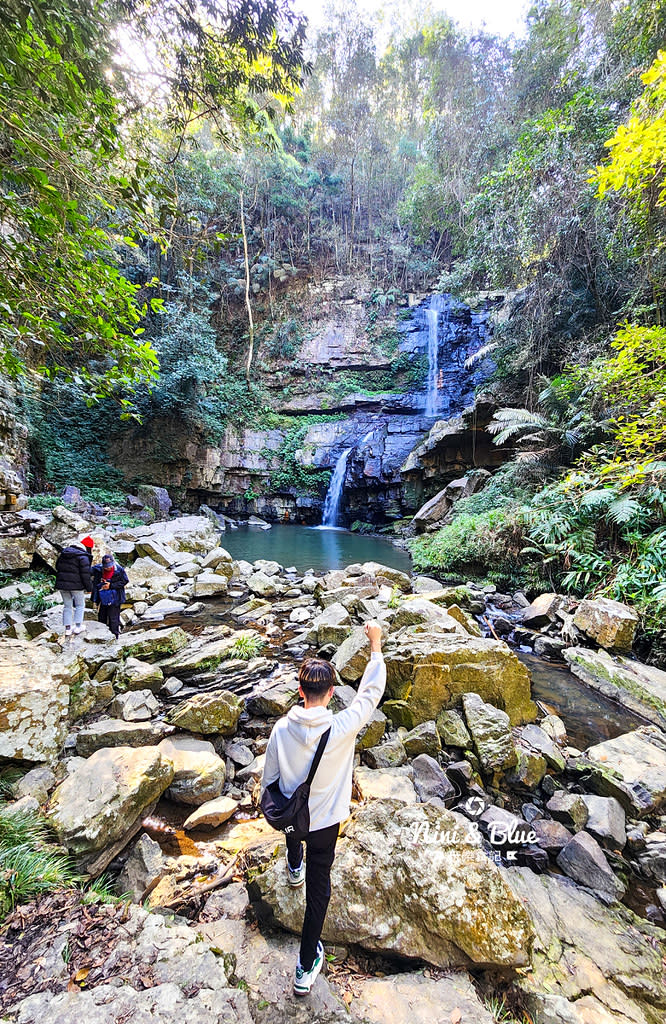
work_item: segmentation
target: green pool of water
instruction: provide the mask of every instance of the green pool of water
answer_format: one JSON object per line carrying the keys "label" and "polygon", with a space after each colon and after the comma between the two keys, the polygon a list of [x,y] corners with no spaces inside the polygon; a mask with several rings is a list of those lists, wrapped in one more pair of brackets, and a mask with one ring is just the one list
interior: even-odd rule
{"label": "green pool of water", "polygon": [[343,567],[352,563],[374,561],[408,572],[411,568],[411,560],[408,553],[385,539],[372,536],[364,536],[344,530],[288,525],[275,525],[269,530],[252,527],[241,527],[236,530],[227,530],[220,541],[235,559],[244,559],[251,562],[259,558],[275,560],[285,567],[295,566],[300,573],[308,569],[320,571]]}

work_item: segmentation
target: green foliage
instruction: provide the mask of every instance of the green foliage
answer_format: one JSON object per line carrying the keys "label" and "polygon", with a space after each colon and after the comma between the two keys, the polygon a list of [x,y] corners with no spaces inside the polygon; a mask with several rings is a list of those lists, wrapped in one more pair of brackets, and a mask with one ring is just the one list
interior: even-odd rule
{"label": "green foliage", "polygon": [[[1,603],[3,607],[23,612],[24,614],[31,615],[39,614],[51,607],[54,602],[46,600],[47,596],[53,593],[54,587],[54,575],[45,570],[31,570],[21,574],[20,581],[33,587],[34,593],[18,597]],[[4,587],[16,582],[15,578],[10,574],[0,572],[0,586]]]}
{"label": "green foliage", "polygon": [[267,456],[278,460],[279,468],[271,473],[270,484],[272,491],[294,493],[321,494],[329,484],[331,473],[330,469],[320,469],[304,460],[302,453],[303,445],[309,426],[313,422],[324,422],[327,417],[303,417],[298,420],[297,424],[289,429],[278,452],[266,452]]}
{"label": "green foliage", "polygon": [[42,493],[30,495],[28,501],[28,509],[35,511],[48,511],[62,504],[62,500],[60,494]]}
{"label": "green foliage", "polygon": [[411,539],[408,543],[416,571],[435,570],[452,579],[486,579],[503,586],[516,587],[524,584],[527,577],[533,586],[536,581],[535,573],[519,558],[522,547],[522,532],[516,511],[499,508],[477,514],[459,513],[451,523],[432,533]]}
{"label": "green foliage", "polygon": [[0,814],[0,920],[19,903],[24,902],[42,893],[76,884],[77,877],[61,848],[51,845],[50,833],[45,821],[36,815],[11,812],[11,808],[3,808]]}
{"label": "green foliage", "polygon": [[241,634],[236,637],[233,644],[225,651],[225,658],[229,659],[250,660],[256,657],[266,645],[266,641],[261,637],[255,634]]}

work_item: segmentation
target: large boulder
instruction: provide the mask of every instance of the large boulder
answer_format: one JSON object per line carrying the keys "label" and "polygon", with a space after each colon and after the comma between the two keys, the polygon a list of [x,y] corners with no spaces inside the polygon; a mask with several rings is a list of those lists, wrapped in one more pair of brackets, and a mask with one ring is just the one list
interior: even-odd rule
{"label": "large boulder", "polygon": [[408,574],[397,569],[392,568],[376,562],[365,562],[361,567],[362,573],[372,577],[376,577],[379,583],[386,582],[391,586],[407,593],[411,590],[411,581]]}
{"label": "large boulder", "polygon": [[[355,749],[360,751],[378,744],[384,735],[387,719],[385,714],[377,708],[373,713],[369,721],[360,731],[357,735]],[[330,709],[335,713],[349,707],[356,697],[356,692],[350,685],[340,685],[335,687]]]}
{"label": "large boulder", "polygon": [[186,552],[193,554],[206,554],[218,546],[221,533],[220,529],[206,517],[189,515],[125,531],[117,535],[121,539],[137,542],[144,538],[151,537],[175,551]]}
{"label": "large boulder", "polygon": [[[423,959],[441,968],[477,964],[516,967],[528,964],[533,931],[527,910],[506,883],[498,867],[480,850],[480,838],[456,815],[429,804],[404,804],[394,800],[375,800],[355,813],[338,844],[332,871],[332,895],[323,931],[324,941],[360,944],[364,949]],[[302,897],[288,886],[281,858],[276,860],[255,877],[257,886],[279,922],[290,930],[301,931],[304,907]]]}
{"label": "large boulder", "polygon": [[631,651],[635,634],[639,621],[639,615],[634,609],[620,602],[601,597],[581,601],[574,615],[573,623],[581,632],[604,648],[627,653]]}
{"label": "large boulder", "polygon": [[414,724],[435,719],[443,708],[459,707],[464,693],[475,691],[486,701],[505,711],[512,725],[532,721],[536,716],[536,707],[530,697],[530,678],[527,670],[504,642],[441,631],[436,627],[412,626],[389,638],[384,651],[387,668],[387,697],[406,701],[412,713]]}
{"label": "large boulder", "polygon": [[89,532],[91,528],[90,522],[71,509],[64,506],[58,506],[52,510],[52,520],[43,530],[40,539],[45,541],[58,551],[73,541]]}
{"label": "large boulder", "polygon": [[554,593],[545,593],[537,597],[528,607],[524,609],[521,615],[521,619],[523,623],[531,628],[537,629],[548,624],[556,618],[557,613],[562,606],[563,602],[563,598],[559,595]]}
{"label": "large boulder", "polygon": [[363,627],[355,627],[346,639],[342,642],[333,656],[332,663],[345,683],[359,682],[370,659],[370,644]]}
{"label": "large boulder", "polygon": [[0,761],[4,758],[38,762],[49,762],[55,760],[67,734],[67,723],[70,700],[70,685],[85,678],[85,666],[77,654],[67,659],[59,658],[48,647],[15,640],[2,640],[0,644]]}
{"label": "large boulder", "polygon": [[160,743],[158,748],[162,757],[172,765],[173,773],[167,797],[179,803],[198,806],[221,796],[226,778],[225,763],[216,753],[212,743],[187,736],[175,736]]}
{"label": "large boulder", "polygon": [[[229,576],[217,571],[204,572],[197,575],[194,581],[194,597],[212,597],[227,593]],[[224,563],[225,567],[230,563]]]}
{"label": "large boulder", "polygon": [[137,492],[137,496],[140,502],[146,507],[150,508],[156,515],[167,517],[172,506],[172,502],[167,490],[163,487],[154,485],[139,485]]}
{"label": "large boulder", "polygon": [[468,630],[455,618],[449,614],[446,608],[429,600],[425,597],[418,597],[412,600],[405,601],[397,610],[391,621],[391,632],[394,633],[405,627],[418,624],[429,625],[437,625],[438,631],[468,635]]}
{"label": "large boulder", "polygon": [[348,611],[341,603],[336,602],[326,607],[324,611],[315,618],[312,624],[312,632],[319,647],[329,644],[336,646],[343,643],[351,629],[351,621]]}
{"label": "large boulder", "polygon": [[654,726],[646,726],[605,741],[588,748],[585,757],[576,759],[576,769],[585,776],[589,787],[599,795],[615,797],[629,814],[637,816],[662,813],[666,810],[666,735]]}
{"label": "large boulder", "polygon": [[532,917],[536,934],[532,952],[532,970],[517,978],[516,983],[522,993],[525,1006],[534,1021],[555,1024],[662,1024],[666,1009],[666,990],[663,983],[663,932],[616,902],[609,906],[562,875],[536,874],[527,867],[515,867],[503,872],[506,881]]}
{"label": "large boulder", "polygon": [[573,673],[587,685],[665,730],[666,726],[666,671],[619,656],[613,656],[606,651],[594,651],[581,647],[571,647],[564,651],[564,657]]}
{"label": "large boulder", "polygon": [[411,767],[394,767],[375,769],[363,766],[359,766],[354,769],[353,778],[354,789],[359,800],[364,801],[389,799],[406,803],[414,803],[418,800],[413,781],[413,772]]}
{"label": "large boulder", "polygon": [[[49,820],[60,840],[77,858],[81,866],[101,871],[132,836],[146,809],[158,799],[171,783],[174,771],[171,761],[163,756],[159,747],[136,748],[122,747],[100,749],[89,758],[78,763],[52,796],[48,813]],[[98,856],[103,849],[106,856]]]}
{"label": "large boulder", "polygon": [[197,694],[189,698],[171,711],[168,716],[168,721],[180,729],[205,735],[214,734],[229,736],[235,733],[243,707],[243,702],[230,691],[221,690],[213,692]]}

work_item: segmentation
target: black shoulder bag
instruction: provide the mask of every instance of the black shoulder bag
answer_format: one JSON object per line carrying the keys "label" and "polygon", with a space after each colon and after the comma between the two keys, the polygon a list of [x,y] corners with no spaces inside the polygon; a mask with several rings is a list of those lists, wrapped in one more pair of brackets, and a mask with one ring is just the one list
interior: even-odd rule
{"label": "black shoulder bag", "polygon": [[306,780],[298,786],[291,797],[286,797],[279,788],[279,778],[266,787],[261,799],[261,809],[268,823],[274,828],[287,834],[305,836],[309,831],[310,822],[309,809],[309,800],[310,788],[328,740],[330,732],[330,726],[321,736]]}

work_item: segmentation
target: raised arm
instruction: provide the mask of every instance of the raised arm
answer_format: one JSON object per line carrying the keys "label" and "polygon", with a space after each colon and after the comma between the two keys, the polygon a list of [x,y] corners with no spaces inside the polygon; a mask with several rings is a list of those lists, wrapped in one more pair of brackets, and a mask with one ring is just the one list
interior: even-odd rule
{"label": "raised arm", "polygon": [[381,648],[382,630],[378,622],[370,622],[365,624],[365,631],[370,641],[371,654],[356,695],[350,706],[335,716],[336,724],[343,732],[356,734],[367,724],[378,705],[384,693],[386,682],[386,669]]}

